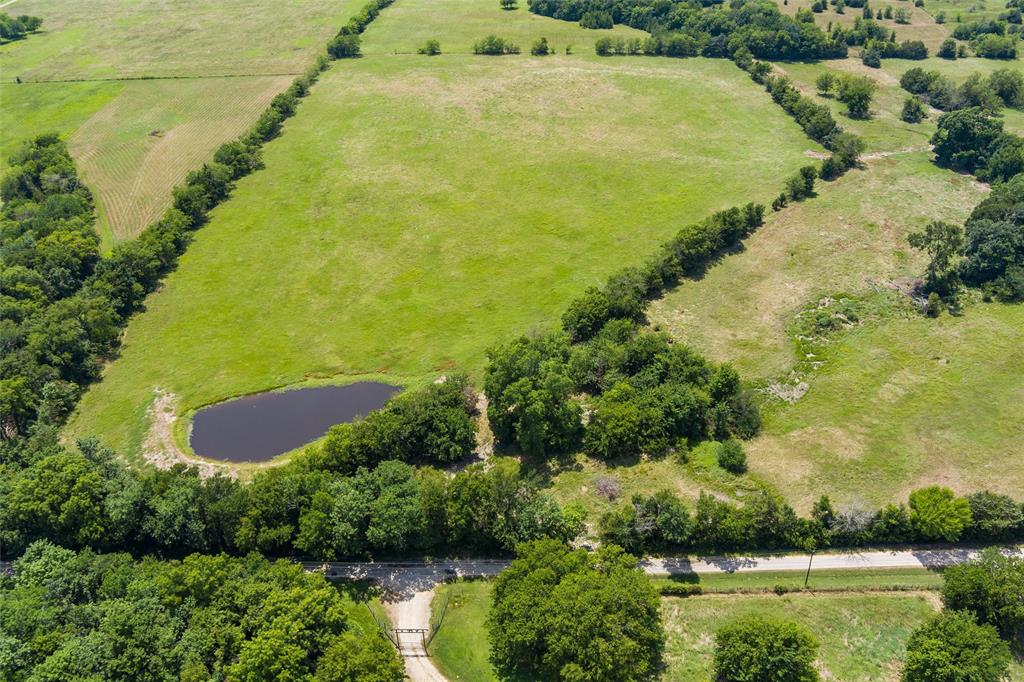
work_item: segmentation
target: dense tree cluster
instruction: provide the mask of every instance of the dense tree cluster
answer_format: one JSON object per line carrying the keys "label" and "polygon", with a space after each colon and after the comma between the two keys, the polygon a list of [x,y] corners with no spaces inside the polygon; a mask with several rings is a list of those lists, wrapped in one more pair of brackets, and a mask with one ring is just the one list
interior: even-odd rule
{"label": "dense tree cluster", "polygon": [[972,74],[959,86],[951,79],[935,71],[927,71],[919,67],[914,67],[905,72],[901,78],[900,85],[909,92],[920,97],[933,107],[947,112],[970,107],[981,107],[995,114],[1004,107],[1024,109],[1024,74],[1010,69],[999,69],[986,76],[979,73]]}
{"label": "dense tree cluster", "polygon": [[0,44],[7,42],[24,38],[28,34],[36,32],[42,26],[43,20],[39,17],[27,15],[20,15],[16,17],[12,17],[6,13],[0,12]]}
{"label": "dense tree cluster", "polygon": [[1008,301],[1024,301],[1024,172],[1004,183],[995,186],[991,194],[976,206],[965,224],[965,238],[964,259],[960,265],[961,276],[967,284],[982,287],[993,297]]}
{"label": "dense tree cluster", "polygon": [[931,140],[938,164],[974,174],[983,181],[996,183],[1010,180],[1014,176],[1024,171],[1024,138],[1004,131],[1002,121],[994,117],[983,107],[971,107],[942,114],[938,119],[938,128]]}
{"label": "dense tree cluster", "polygon": [[393,647],[376,629],[364,629],[350,618],[340,593],[320,575],[307,573],[298,565],[283,561],[272,563],[253,555],[243,559],[220,556],[192,555],[181,561],[135,561],[127,554],[95,554],[90,551],[73,552],[42,541],[33,544],[15,564],[15,576],[0,579],[0,676],[10,682],[53,680],[103,680],[113,682],[154,682],[222,680],[253,682],[301,681],[306,682],[402,682],[405,670]]}
{"label": "dense tree cluster", "polygon": [[676,495],[666,490],[653,495],[636,495],[626,504],[618,505],[599,518],[598,533],[604,541],[615,543],[634,553],[676,552],[695,550],[740,551],[806,547],[809,542],[817,547],[847,547],[944,541],[1009,541],[1024,538],[1024,505],[1008,497],[982,491],[965,497],[957,497],[948,489],[933,486],[917,490],[910,496],[909,505],[888,505],[874,512],[853,508],[837,511],[827,497],[822,497],[815,505],[809,518],[802,518],[779,496],[767,490],[760,490],[744,498],[741,506],[701,492],[692,514]]}
{"label": "dense tree cluster", "polygon": [[331,427],[322,445],[306,456],[319,469],[347,474],[353,473],[360,467],[372,468],[382,461],[395,460],[446,464],[462,459],[472,452],[475,445],[475,427],[471,417],[475,412],[476,397],[465,376],[458,375],[419,390],[407,392],[390,400],[383,408],[355,421]]}
{"label": "dense tree cluster", "polygon": [[789,682],[814,682],[820,678],[814,664],[819,646],[818,641],[806,627],[792,621],[779,618],[749,614],[723,626],[716,632],[714,660],[716,679],[720,682],[748,682],[773,680]]}
{"label": "dense tree cluster", "polygon": [[928,50],[921,40],[910,40],[897,43],[895,32],[868,18],[856,18],[852,26],[847,26],[837,22],[832,25],[830,34],[832,39],[850,46],[863,46],[862,59],[866,65],[878,68],[882,58],[896,58],[912,60],[922,60],[928,58]]}
{"label": "dense tree cluster", "polygon": [[813,24],[782,14],[774,3],[763,0],[737,0],[724,7],[721,2],[694,0],[529,0],[530,12],[568,21],[578,21],[585,27],[609,27],[614,23],[624,24],[649,32],[653,38],[642,42],[632,43],[638,47],[633,53],[734,58],[737,54],[744,53],[763,59],[787,59],[802,60],[846,57],[846,44],[831,38]]}
{"label": "dense tree cluster", "polygon": [[430,467],[417,468],[393,458],[377,466],[338,470],[317,445],[290,464],[261,472],[246,486],[224,476],[201,478],[196,470],[179,465],[169,470],[135,469],[93,441],[81,441],[75,449],[59,446],[52,430],[37,429],[33,438],[7,440],[0,451],[0,541],[7,556],[16,556],[31,543],[42,538],[65,546],[180,556],[189,552],[225,552],[237,555],[256,550],[271,555],[305,554],[323,559],[406,554],[414,552],[508,551],[518,542],[539,537],[574,538],[581,530],[582,516],[577,508],[562,509],[539,490],[536,482],[522,474],[514,460],[502,460],[489,467],[471,466],[451,478]]}
{"label": "dense tree cluster", "polygon": [[[717,213],[706,220],[685,228],[642,268],[628,268],[610,277],[604,288],[592,287],[571,303],[561,319],[564,332],[518,338],[489,352],[484,384],[491,427],[499,442],[516,444],[525,455],[540,457],[567,452],[582,439],[585,451],[604,459],[664,453],[677,442],[732,435],[752,436],[760,424],[756,409],[740,388],[738,375],[728,366],[715,366],[684,346],[672,344],[666,335],[640,332],[638,327],[648,300],[685,275],[693,275],[724,248],[736,244],[762,222],[763,207],[754,204]],[[584,428],[582,393],[588,396],[589,421]]]}
{"label": "dense tree cluster", "polygon": [[943,574],[942,599],[945,610],[915,631],[907,642],[907,653],[902,679],[906,682],[931,682],[935,680],[976,680],[980,682],[1000,682],[1007,679],[1011,647],[1019,647],[1024,641],[1024,558],[1004,555],[998,548],[989,548],[973,561],[949,567]]}
{"label": "dense tree cluster", "polygon": [[584,550],[571,550],[561,543],[547,540],[519,546],[516,560],[494,581],[494,597],[487,621],[492,660],[499,669],[533,680],[589,680],[595,682],[629,682],[652,679],[658,671],[664,640],[657,593],[639,567],[635,558],[608,544],[592,554]]}
{"label": "dense tree cluster", "polygon": [[[969,41],[974,54],[984,58],[1013,60],[1017,58],[1019,37],[1021,30],[1019,22],[1015,24],[1002,19],[982,20],[957,24],[952,31],[953,38],[964,41]],[[1011,12],[1008,17],[1016,16]]]}

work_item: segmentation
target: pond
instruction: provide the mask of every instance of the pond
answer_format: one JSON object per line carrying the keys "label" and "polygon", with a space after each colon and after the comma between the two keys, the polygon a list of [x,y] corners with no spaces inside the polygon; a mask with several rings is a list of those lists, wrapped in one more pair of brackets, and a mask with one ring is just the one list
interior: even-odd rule
{"label": "pond", "polygon": [[190,436],[190,444],[194,452],[202,457],[237,462],[265,461],[318,439],[333,425],[355,419],[383,406],[386,401],[399,391],[398,387],[376,382],[360,382],[343,386],[329,386],[263,393],[231,400],[201,409],[194,415]]}

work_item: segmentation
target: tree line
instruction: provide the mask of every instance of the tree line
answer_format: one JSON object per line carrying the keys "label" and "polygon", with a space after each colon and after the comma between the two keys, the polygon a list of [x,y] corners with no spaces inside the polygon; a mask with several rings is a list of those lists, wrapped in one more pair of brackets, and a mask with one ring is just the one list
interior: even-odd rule
{"label": "tree line", "polygon": [[993,114],[997,114],[1002,108],[1024,109],[1024,74],[1011,69],[998,69],[987,75],[974,73],[958,86],[952,79],[936,71],[930,71],[915,67],[906,71],[900,78],[900,84],[903,89],[919,98],[931,106],[946,112],[972,107],[980,107]]}
{"label": "tree line", "polygon": [[400,682],[405,679],[405,668],[392,645],[375,629],[352,617],[352,604],[320,574],[305,573],[301,566],[283,560],[272,563],[256,555],[239,558],[193,554],[180,561],[135,560],[128,554],[97,554],[89,550],[76,552],[39,540],[14,563],[14,575],[0,577],[0,675],[7,682],[66,680],[101,680],[131,682],[278,682],[282,680],[305,680],[311,682]]}
{"label": "tree line", "polygon": [[[980,20],[972,22],[958,23],[952,30],[952,37],[956,39],[969,42],[972,50],[976,56],[984,58],[1013,60],[1017,58],[1019,37],[1021,32],[1020,15],[1019,9],[1015,15],[1012,11],[1008,13],[1007,19]],[[1014,18],[1019,19],[1016,23],[1006,20]]]}
{"label": "tree line", "polygon": [[26,15],[20,15],[16,17],[11,17],[8,13],[0,12],[0,44],[16,40],[23,39],[26,35],[37,32],[44,22],[40,17]]}
{"label": "tree line", "polygon": [[830,37],[812,23],[799,21],[781,13],[775,4],[766,0],[738,0],[723,8],[720,1],[678,0],[666,2],[658,0],[529,0],[529,10],[534,13],[562,20],[578,22],[584,27],[610,27],[615,24],[624,24],[650,33],[655,40],[641,42],[643,54],[667,54],[671,56],[696,56],[733,58],[737,53],[745,52],[762,59],[808,60],[846,57],[847,45]]}
{"label": "tree line", "polygon": [[1007,496],[984,491],[958,498],[950,489],[933,486],[913,491],[907,504],[889,504],[875,511],[854,507],[837,510],[827,496],[822,496],[813,506],[810,516],[801,519],[779,494],[760,488],[745,498],[741,506],[702,491],[692,512],[678,496],[667,490],[650,495],[639,494],[602,515],[598,522],[598,533],[603,542],[614,543],[636,554],[676,553],[694,550],[734,551],[760,551],[780,549],[814,549],[968,541],[990,543],[1024,540],[1024,504]]}
{"label": "tree line", "polygon": [[[10,167],[0,182],[0,263],[0,441],[24,435],[37,423],[60,424],[75,405],[82,390],[98,377],[101,363],[116,352],[120,332],[130,316],[141,309],[145,298],[174,267],[191,240],[192,233],[206,223],[208,211],[227,198],[238,179],[262,167],[261,146],[279,134],[283,124],[329,64],[328,55],[321,55],[286,91],[276,96],[247,133],[217,149],[213,161],[188,174],[183,184],[173,188],[173,207],[132,241],[115,246],[110,256],[101,258],[94,228],[95,214],[91,193],[80,181],[69,152],[56,134],[46,134],[26,142],[9,160]],[[374,0],[344,27],[339,36],[357,36],[390,0]]]}

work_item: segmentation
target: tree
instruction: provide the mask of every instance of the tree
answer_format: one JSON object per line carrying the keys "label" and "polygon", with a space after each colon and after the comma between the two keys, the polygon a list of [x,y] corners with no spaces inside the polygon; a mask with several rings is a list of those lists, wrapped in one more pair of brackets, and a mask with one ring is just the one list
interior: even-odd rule
{"label": "tree", "polygon": [[901,114],[901,120],[908,123],[919,123],[927,117],[927,111],[923,102],[917,96],[911,96],[905,100]]}
{"label": "tree", "polygon": [[728,471],[734,474],[741,474],[745,472],[747,468],[746,454],[739,440],[733,439],[729,439],[721,444],[719,448],[717,457],[719,466]]}
{"label": "tree", "polygon": [[546,37],[542,37],[536,41],[531,48],[531,54],[535,56],[545,56],[549,54],[551,50],[550,49]]}
{"label": "tree", "polygon": [[419,48],[418,53],[423,55],[434,56],[441,54],[440,42],[435,39],[430,39],[425,43],[423,47]]}
{"label": "tree", "polygon": [[517,9],[517,0],[499,0],[500,6],[503,10],[513,10]]}
{"label": "tree", "polygon": [[345,34],[336,36],[328,45],[326,50],[333,59],[352,58],[360,56],[360,48],[361,40],[358,34]]}
{"label": "tree", "polygon": [[1024,642],[1024,558],[1003,555],[997,548],[988,548],[974,561],[950,567],[943,575],[942,597],[945,608],[970,612],[980,623],[994,626],[1005,640]]}
{"label": "tree", "polygon": [[383,637],[372,634],[360,637],[347,633],[336,639],[325,651],[318,665],[314,678],[314,682],[401,682],[405,679],[405,669],[393,646]]}
{"label": "tree", "polygon": [[988,625],[978,625],[970,614],[962,611],[943,611],[913,632],[907,643],[907,653],[901,678],[902,682],[1001,682],[1007,678],[1010,659],[1009,647],[1000,640],[994,628]]}
{"label": "tree", "polygon": [[958,260],[964,246],[964,234],[961,227],[940,221],[936,221],[928,224],[923,231],[910,233],[907,238],[909,245],[914,248],[925,251],[930,257],[926,275],[926,291],[935,292],[943,296],[954,295],[959,285]]}
{"label": "tree", "polygon": [[838,79],[837,94],[837,99],[847,105],[849,115],[853,118],[860,119],[868,118],[870,111],[870,105],[877,86],[871,78],[844,75]]}
{"label": "tree", "polygon": [[493,604],[487,618],[492,661],[501,669],[535,679],[591,680],[601,682],[644,680],[650,678],[658,668],[664,637],[658,610],[658,597],[648,578],[639,570],[636,559],[610,544],[593,553],[571,549],[556,541],[542,540],[517,547],[517,559],[495,579]]}
{"label": "tree", "polygon": [[816,88],[819,94],[826,96],[830,95],[836,84],[837,80],[836,75],[829,71],[824,71],[816,78]]}
{"label": "tree", "polygon": [[959,539],[964,530],[971,523],[971,514],[970,507],[966,499],[956,497],[952,490],[938,486],[930,486],[912,492],[909,498],[910,520],[916,532],[925,540],[942,540],[953,542]]}
{"label": "tree", "polygon": [[937,52],[937,56],[944,59],[953,60],[957,58],[957,46],[955,40],[951,38],[946,38],[941,44]]}
{"label": "tree", "polygon": [[807,628],[792,621],[771,617],[751,615],[736,620],[721,627],[715,635],[715,647],[714,662],[717,679],[723,682],[759,682],[763,680],[777,680],[783,682],[812,682],[820,678],[813,664],[820,644]]}
{"label": "tree", "polygon": [[936,162],[941,165],[972,173],[985,166],[1003,132],[1003,123],[981,107],[971,107],[945,113],[938,118],[936,132],[931,139],[936,156]]}

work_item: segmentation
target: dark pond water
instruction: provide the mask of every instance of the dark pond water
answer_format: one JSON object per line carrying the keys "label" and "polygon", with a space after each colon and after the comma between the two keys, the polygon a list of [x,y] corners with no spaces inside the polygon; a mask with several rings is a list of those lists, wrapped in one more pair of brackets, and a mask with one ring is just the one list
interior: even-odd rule
{"label": "dark pond water", "polygon": [[330,426],[351,420],[379,408],[393,395],[399,391],[398,387],[376,382],[361,382],[343,386],[333,386],[299,389],[248,396],[203,408],[194,415],[190,437],[190,446],[199,456],[236,462],[263,461],[313,441],[325,434]]}

